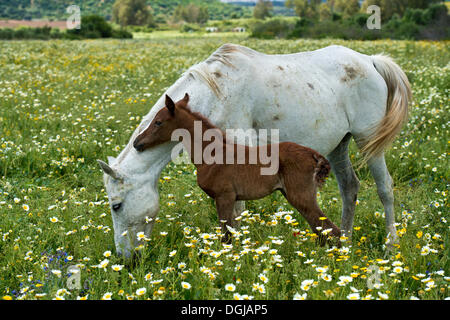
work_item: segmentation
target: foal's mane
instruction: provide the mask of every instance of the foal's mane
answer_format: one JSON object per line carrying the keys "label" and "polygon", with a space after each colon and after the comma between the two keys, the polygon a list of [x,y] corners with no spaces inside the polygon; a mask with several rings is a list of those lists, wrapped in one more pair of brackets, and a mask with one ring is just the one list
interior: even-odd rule
{"label": "foal's mane", "polygon": [[223,134],[223,131],[219,128],[211,123],[209,119],[202,115],[201,113],[192,111],[187,105],[178,105],[178,108],[185,110],[189,115],[191,115],[194,119],[202,122],[203,127],[206,127],[206,129],[215,129],[220,130]]}

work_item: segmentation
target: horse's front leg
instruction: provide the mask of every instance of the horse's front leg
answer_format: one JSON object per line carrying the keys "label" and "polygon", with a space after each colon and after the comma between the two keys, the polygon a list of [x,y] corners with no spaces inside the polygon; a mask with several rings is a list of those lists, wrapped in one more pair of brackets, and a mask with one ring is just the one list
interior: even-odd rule
{"label": "horse's front leg", "polygon": [[218,214],[219,221],[221,225],[223,235],[222,242],[231,243],[231,235],[229,231],[226,226],[233,227],[235,222],[234,216],[236,197],[235,193],[226,193],[222,194],[215,198],[216,207]]}
{"label": "horse's front leg", "polygon": [[240,217],[241,213],[245,210],[245,201],[235,201],[234,207],[233,210],[232,227],[235,228],[239,228],[240,226],[240,220],[235,220]]}

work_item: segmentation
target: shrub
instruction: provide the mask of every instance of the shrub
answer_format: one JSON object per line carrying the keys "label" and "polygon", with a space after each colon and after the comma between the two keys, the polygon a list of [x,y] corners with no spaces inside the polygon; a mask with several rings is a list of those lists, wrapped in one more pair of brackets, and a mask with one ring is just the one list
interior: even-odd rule
{"label": "shrub", "polygon": [[124,39],[129,39],[133,38],[133,34],[124,29],[113,29],[111,37],[113,38]]}
{"label": "shrub", "polygon": [[419,32],[419,26],[415,22],[402,19],[398,18],[398,16],[393,16],[383,27],[383,32],[387,38],[400,39],[416,39]]}
{"label": "shrub", "polygon": [[181,25],[180,32],[196,32],[201,30],[199,26],[194,24],[185,23]]}
{"label": "shrub", "polygon": [[81,24],[80,29],[75,29],[67,30],[67,33],[75,36],[75,38],[79,37],[80,38],[107,38],[112,36],[112,27],[106,21],[103,17],[96,15],[91,15],[87,16],[83,16],[81,19]]}
{"label": "shrub", "polygon": [[0,31],[0,39],[6,40],[10,40],[14,38],[14,30],[9,28],[1,28]]}
{"label": "shrub", "polygon": [[265,39],[282,38],[286,38],[291,34],[295,27],[295,22],[287,21],[286,19],[278,18],[274,18],[264,21],[257,21],[250,26],[251,32],[251,37],[261,38]]}

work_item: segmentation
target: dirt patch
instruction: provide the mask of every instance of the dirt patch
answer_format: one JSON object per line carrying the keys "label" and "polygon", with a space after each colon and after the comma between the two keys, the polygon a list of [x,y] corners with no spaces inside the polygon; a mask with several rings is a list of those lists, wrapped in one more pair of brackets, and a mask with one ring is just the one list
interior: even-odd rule
{"label": "dirt patch", "polygon": [[53,28],[66,29],[67,29],[67,25],[66,21],[57,21],[37,20],[0,20],[0,28],[11,28],[13,29],[21,27],[32,27],[32,28],[48,26]]}

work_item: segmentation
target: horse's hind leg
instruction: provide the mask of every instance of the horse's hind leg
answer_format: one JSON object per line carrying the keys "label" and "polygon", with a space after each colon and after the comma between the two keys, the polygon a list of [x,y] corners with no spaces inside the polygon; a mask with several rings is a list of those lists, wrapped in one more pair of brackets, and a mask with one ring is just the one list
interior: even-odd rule
{"label": "horse's hind leg", "polygon": [[356,202],[360,184],[351,164],[348,153],[348,146],[352,136],[349,132],[336,148],[327,156],[337,180],[343,205],[342,210],[342,217],[341,228],[345,236],[351,239]]}
{"label": "horse's hind leg", "polygon": [[[339,239],[341,233],[340,229],[329,220],[323,213],[319,207],[316,197],[316,190],[308,190],[299,186],[295,186],[291,183],[286,184],[285,180],[285,193],[283,193],[290,204],[296,208],[302,215],[305,218],[312,229],[312,231],[319,235],[319,240],[321,245],[325,245],[325,237],[321,235],[323,231],[327,229],[331,229],[331,235]],[[320,231],[317,227],[321,227]],[[339,241],[337,245],[340,245]]]}
{"label": "horse's hind leg", "polygon": [[236,198],[235,194],[231,193],[226,193],[219,196],[215,198],[216,207],[220,224],[221,224],[222,230],[224,234],[222,241],[227,243],[231,243],[231,236],[226,226],[233,227],[235,206]]}
{"label": "horse's hind leg", "polygon": [[381,156],[371,158],[368,162],[368,166],[374,179],[376,183],[379,197],[384,207],[385,211],[386,227],[386,231],[388,235],[389,245],[398,244],[398,239],[397,232],[395,227],[394,204],[394,198],[392,184],[392,179],[388,171],[385,161],[384,154],[379,155]]}

